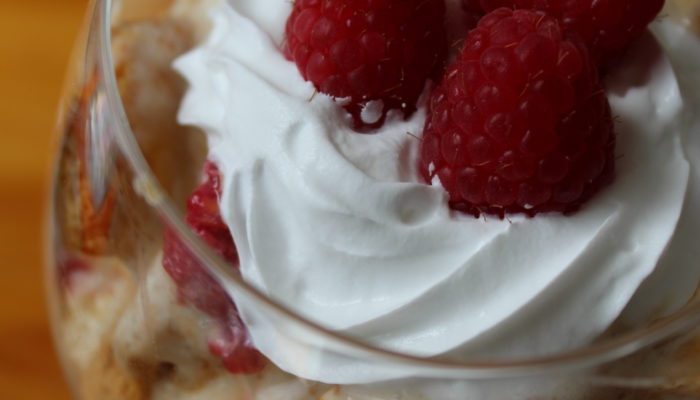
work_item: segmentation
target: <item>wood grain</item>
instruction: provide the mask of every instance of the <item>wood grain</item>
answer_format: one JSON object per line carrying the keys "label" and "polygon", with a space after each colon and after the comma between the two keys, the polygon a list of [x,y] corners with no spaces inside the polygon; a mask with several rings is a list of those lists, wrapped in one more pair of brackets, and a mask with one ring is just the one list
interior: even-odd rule
{"label": "wood grain", "polygon": [[49,399],[54,400],[67,400],[71,398],[64,382],[51,341],[44,297],[42,269],[42,240],[47,180],[54,141],[54,122],[67,61],[87,6],[87,0],[0,0],[0,118],[0,202],[0,259],[2,263],[2,276],[0,280],[0,399],[15,400]]}

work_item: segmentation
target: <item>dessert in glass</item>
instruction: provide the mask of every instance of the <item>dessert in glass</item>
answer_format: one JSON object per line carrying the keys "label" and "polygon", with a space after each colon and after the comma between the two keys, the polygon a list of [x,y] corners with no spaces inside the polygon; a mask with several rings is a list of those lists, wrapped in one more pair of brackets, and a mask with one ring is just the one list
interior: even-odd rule
{"label": "dessert in glass", "polygon": [[700,397],[700,305],[695,294],[700,280],[697,241],[700,219],[700,39],[695,31],[700,8],[695,1],[670,0],[650,2],[394,0],[341,1],[323,0],[95,0],[73,61],[59,120],[60,137],[52,194],[47,281],[56,344],[75,399],[285,399],[429,399],[522,400],[691,399]]}

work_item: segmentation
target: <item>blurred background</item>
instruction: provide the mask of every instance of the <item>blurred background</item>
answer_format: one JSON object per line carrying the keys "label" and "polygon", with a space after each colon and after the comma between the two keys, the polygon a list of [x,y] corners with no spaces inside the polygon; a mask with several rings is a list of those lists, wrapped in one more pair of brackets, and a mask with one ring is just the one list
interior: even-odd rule
{"label": "blurred background", "polygon": [[0,123],[0,253],[1,274],[0,279],[0,400],[30,400],[37,399],[66,400],[70,398],[52,346],[44,297],[42,271],[42,230],[50,163],[57,138],[53,130],[62,83],[73,42],[80,28],[88,0],[0,0]]}

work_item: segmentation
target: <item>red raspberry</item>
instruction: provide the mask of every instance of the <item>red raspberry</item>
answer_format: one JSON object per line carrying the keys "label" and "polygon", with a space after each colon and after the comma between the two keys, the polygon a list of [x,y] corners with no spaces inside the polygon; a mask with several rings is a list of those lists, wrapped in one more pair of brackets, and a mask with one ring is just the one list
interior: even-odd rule
{"label": "red raspberry", "polygon": [[573,212],[597,190],[611,179],[614,167],[614,146],[613,125],[608,101],[584,46],[569,40],[556,19],[530,11],[501,8],[486,15],[468,36],[461,54],[447,70],[444,80],[431,96],[419,163],[419,170],[426,181],[431,182],[437,177],[449,194],[450,207],[477,216],[484,212],[502,216],[506,213],[525,213],[531,216],[541,212],[554,211],[565,213]]}
{"label": "red raspberry", "polygon": [[[361,0],[349,1],[327,0],[296,0],[286,26],[286,56],[296,63],[304,79],[312,82],[319,91],[336,98],[350,98],[346,109],[353,117],[356,129],[376,128],[382,124],[389,109],[401,109],[406,117],[416,110],[415,103],[423,90],[426,80],[431,77],[437,78],[442,71],[447,52],[447,44],[444,22],[445,5],[443,0]],[[364,107],[373,100],[384,102],[381,115],[377,121],[363,121],[361,114]]]}
{"label": "red raspberry", "polygon": [[665,0],[463,0],[464,6],[473,9],[480,6],[483,11],[491,11],[501,7],[505,7],[543,11],[560,19],[566,27],[581,34],[595,60],[600,60],[604,62],[615,56],[629,44],[641,36],[650,22],[655,18],[664,6]]}
{"label": "red raspberry", "polygon": [[[240,317],[236,306],[220,285],[212,278],[198,260],[171,229],[166,229],[164,236],[164,251],[163,266],[177,286],[180,299],[216,319],[221,330],[209,342],[210,351],[221,359],[225,367],[233,373],[257,373],[265,366],[265,359],[254,347],[249,337],[247,330]],[[189,199],[186,221],[193,231],[227,261],[234,266],[238,266],[238,255],[230,231],[221,218],[218,203],[221,193],[219,172],[215,164],[207,162],[204,168],[206,179],[193,193]]]}

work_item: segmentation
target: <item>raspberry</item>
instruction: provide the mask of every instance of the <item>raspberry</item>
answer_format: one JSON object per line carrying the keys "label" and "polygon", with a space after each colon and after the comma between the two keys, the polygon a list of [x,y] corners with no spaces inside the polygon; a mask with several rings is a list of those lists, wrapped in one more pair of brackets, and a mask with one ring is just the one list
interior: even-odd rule
{"label": "raspberry", "polygon": [[431,96],[419,161],[419,171],[427,182],[433,182],[436,177],[447,191],[451,208],[478,216],[482,213],[495,214],[503,218],[506,213],[525,213],[532,216],[538,213],[552,211],[566,213],[574,212],[602,186],[611,180],[614,167],[614,138],[610,106],[584,46],[569,40],[556,19],[532,11],[501,8],[487,14],[469,34],[462,51],[448,68],[444,79]]}
{"label": "raspberry", "polygon": [[[194,255],[171,229],[166,229],[164,236],[164,250],[163,267],[176,284],[181,301],[191,305],[214,318],[217,322],[220,329],[216,336],[210,339],[209,348],[212,353],[220,358],[225,367],[232,373],[254,373],[261,370],[265,363],[263,356],[255,349],[249,337],[247,330],[240,317],[236,306],[220,285],[212,278]],[[221,193],[219,172],[215,164],[207,162],[204,168],[206,179],[193,193],[189,199],[186,221],[193,231],[227,261],[233,265],[238,265],[237,252],[230,232],[220,216],[218,202]]]}
{"label": "raspberry", "polygon": [[596,61],[600,60],[604,63],[617,55],[628,45],[642,35],[648,24],[659,14],[666,0],[492,0],[463,0],[463,6],[471,10],[480,6],[483,11],[491,11],[501,7],[508,7],[516,9],[527,9],[541,11],[558,18],[566,27],[579,33],[587,44],[592,55]]}
{"label": "raspberry", "polygon": [[[380,127],[390,109],[402,110],[406,117],[416,110],[415,104],[428,78],[438,78],[443,69],[447,51],[447,42],[444,24],[445,5],[443,0],[361,0],[351,1],[325,0],[296,0],[286,26],[285,56],[296,63],[301,74],[307,81],[311,81],[319,91],[335,98],[349,100],[345,108],[353,117],[356,129],[364,130]],[[375,120],[363,121],[362,110],[368,103],[381,101],[381,112]]]}

